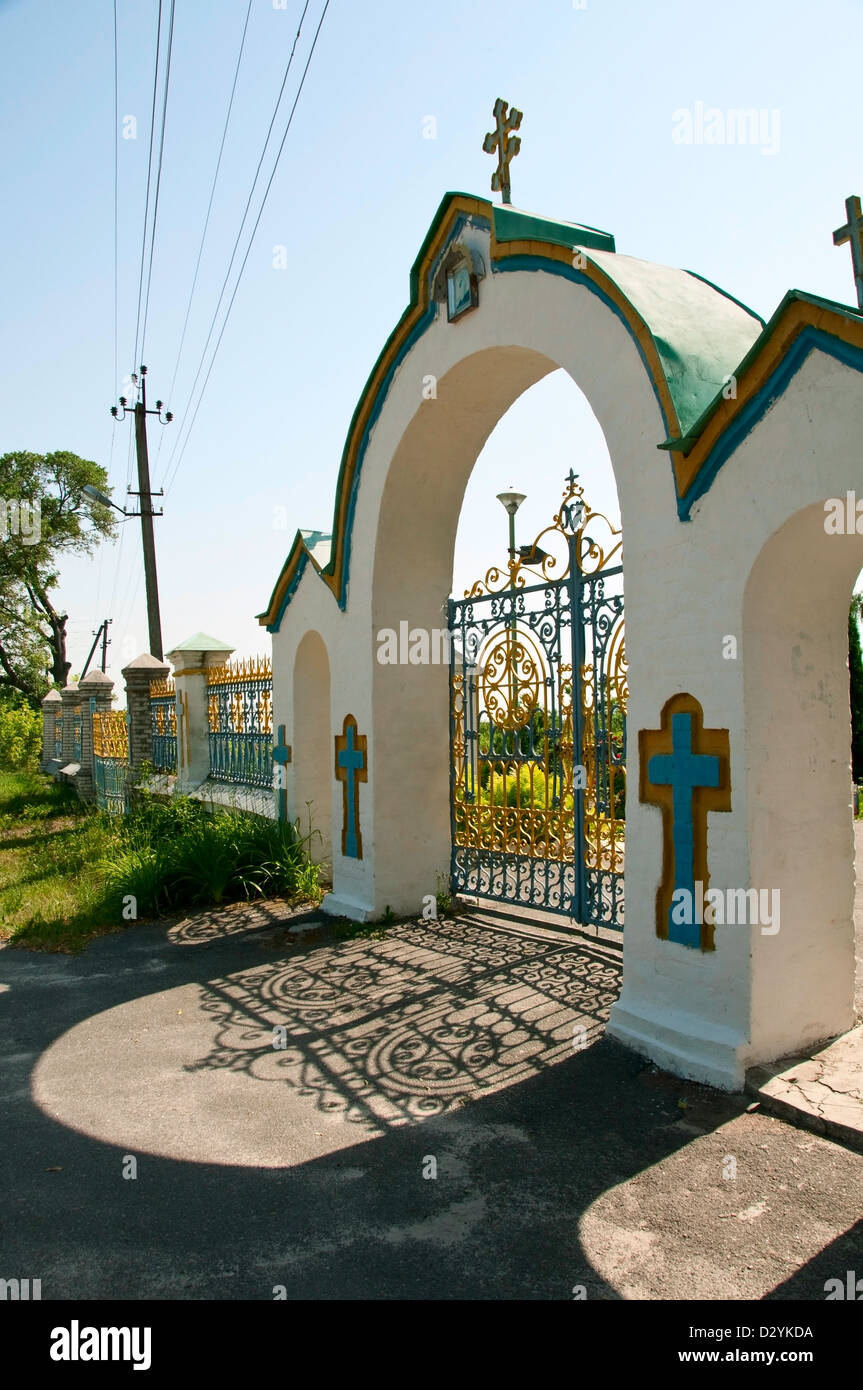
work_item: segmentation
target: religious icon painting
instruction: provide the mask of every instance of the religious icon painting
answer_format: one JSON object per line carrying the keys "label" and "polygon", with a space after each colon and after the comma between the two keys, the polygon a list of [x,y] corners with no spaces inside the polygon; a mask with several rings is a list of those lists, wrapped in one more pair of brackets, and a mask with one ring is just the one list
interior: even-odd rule
{"label": "religious icon painting", "polygon": [[447,305],[448,321],[453,322],[478,304],[478,279],[470,270],[467,264],[463,263],[447,273]]}

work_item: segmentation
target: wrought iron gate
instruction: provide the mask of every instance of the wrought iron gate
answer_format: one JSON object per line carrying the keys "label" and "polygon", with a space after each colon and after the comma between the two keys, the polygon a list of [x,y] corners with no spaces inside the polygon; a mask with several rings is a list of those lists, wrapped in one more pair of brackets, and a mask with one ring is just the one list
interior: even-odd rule
{"label": "wrought iron gate", "polygon": [[97,805],[102,809],[112,814],[123,814],[129,810],[129,737],[126,711],[97,710],[95,699],[91,698],[94,787]]}
{"label": "wrought iron gate", "polygon": [[451,880],[453,892],[544,908],[579,922],[622,928],[625,810],[626,710],[627,694],[621,537],[604,516],[590,510],[576,476],[570,471],[559,512],[534,543],[514,553],[505,569],[494,567],[459,600],[449,600],[452,857]]}

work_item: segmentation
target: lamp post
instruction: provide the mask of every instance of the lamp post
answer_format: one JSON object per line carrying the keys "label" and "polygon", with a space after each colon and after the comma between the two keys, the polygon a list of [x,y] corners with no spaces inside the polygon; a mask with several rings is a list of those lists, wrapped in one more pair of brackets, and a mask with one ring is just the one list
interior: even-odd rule
{"label": "lamp post", "polygon": [[[510,576],[512,582],[516,560],[515,531],[515,515],[525,499],[525,495],[510,489],[497,495],[496,499],[500,501],[508,515],[508,536],[510,559]],[[512,614],[508,630],[509,640],[508,644],[509,668],[511,695],[511,714],[514,729],[517,717],[518,695],[518,686],[516,664],[517,627],[516,623],[514,593],[512,603]]]}
{"label": "lamp post", "polygon": [[509,522],[508,539],[511,563],[515,557],[515,515],[527,496],[516,491],[510,490],[497,494],[497,498],[502,504],[508,515]]}

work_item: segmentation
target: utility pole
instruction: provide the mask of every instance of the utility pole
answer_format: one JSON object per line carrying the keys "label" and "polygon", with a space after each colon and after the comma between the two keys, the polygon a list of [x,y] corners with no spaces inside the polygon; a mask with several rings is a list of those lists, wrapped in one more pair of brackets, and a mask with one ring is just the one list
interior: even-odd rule
{"label": "utility pole", "polygon": [[[126,515],[140,515],[144,562],[150,653],[162,661],[163,653],[154,537],[153,517],[163,515],[162,509],[155,513],[152,505],[146,425],[146,415],[155,414],[162,424],[170,423],[173,418],[171,411],[162,416],[163,401],[157,401],[155,411],[146,409],[146,366],[141,365],[140,376],[133,374],[132,380],[138,389],[138,398],[134,408],[138,482],[138,492],[129,489],[129,495],[139,496],[141,512]],[[123,409],[123,415],[119,415],[116,405],[111,411],[115,419],[124,419],[128,409],[125,397],[120,397],[120,405]],[[161,489],[157,495],[164,495]]]}
{"label": "utility pole", "polygon": [[93,632],[94,640],[78,681],[83,680],[89,668],[90,662],[101,637],[102,641],[101,668],[103,675],[106,670],[106,649],[108,641],[107,632],[108,625],[114,620],[106,617],[95,632]]}

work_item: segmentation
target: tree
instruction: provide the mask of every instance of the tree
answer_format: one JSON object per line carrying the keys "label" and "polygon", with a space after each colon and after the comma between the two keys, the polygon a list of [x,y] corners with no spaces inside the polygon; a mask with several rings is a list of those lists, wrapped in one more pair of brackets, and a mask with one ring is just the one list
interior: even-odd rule
{"label": "tree", "polygon": [[849,616],[849,658],[852,743],[852,776],[855,784],[863,782],[863,650],[861,652],[860,621],[863,616],[863,594],[853,594]]}
{"label": "tree", "polygon": [[91,554],[102,538],[113,538],[117,521],[107,507],[83,495],[86,484],[108,493],[107,473],[100,465],[63,450],[43,455],[18,450],[0,456],[0,677],[0,689],[16,690],[35,703],[50,685],[65,686],[71,664],[66,657],[66,627],[68,615],[58,610],[53,595],[59,580],[59,561],[65,553]]}

